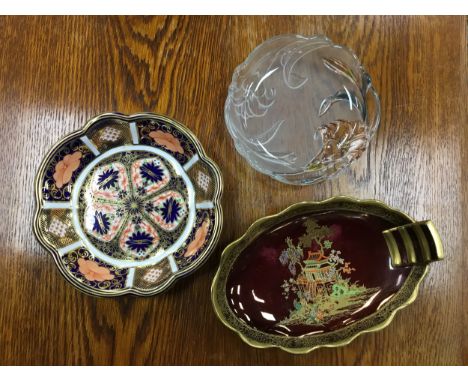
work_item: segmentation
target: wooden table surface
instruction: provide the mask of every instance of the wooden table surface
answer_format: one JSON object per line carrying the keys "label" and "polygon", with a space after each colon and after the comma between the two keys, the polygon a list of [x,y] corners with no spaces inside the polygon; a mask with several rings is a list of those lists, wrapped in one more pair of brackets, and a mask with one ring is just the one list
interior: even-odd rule
{"label": "wooden table surface", "polygon": [[[467,249],[468,173],[462,163],[468,163],[467,111],[468,103],[466,18],[460,17],[48,17],[0,17],[0,75],[0,163],[2,183],[0,187],[0,364],[268,364],[314,365],[319,364],[468,364],[468,256]],[[43,156],[60,137],[80,128],[90,117],[105,111],[135,112],[148,111],[169,115],[190,127],[223,171],[225,187],[223,202],[225,224],[219,245],[205,266],[164,294],[150,298],[125,297],[112,299],[92,298],[76,290],[61,277],[51,256],[36,242],[32,229],[34,206],[33,178]],[[397,314],[390,326],[379,332],[360,336],[348,346],[315,351],[298,357],[276,349],[260,350],[249,347],[215,317],[210,300],[210,287],[223,247],[241,235],[255,219],[281,210],[297,201],[318,200],[339,194],[379,199],[420,219],[431,218],[439,229],[445,246],[446,260],[432,265],[415,302]],[[335,180],[307,187],[286,186],[256,172],[236,153],[223,121],[223,106],[233,70],[255,46],[267,38],[282,33],[323,34],[355,50],[370,73],[382,100],[382,124],[370,149],[361,160]]]}

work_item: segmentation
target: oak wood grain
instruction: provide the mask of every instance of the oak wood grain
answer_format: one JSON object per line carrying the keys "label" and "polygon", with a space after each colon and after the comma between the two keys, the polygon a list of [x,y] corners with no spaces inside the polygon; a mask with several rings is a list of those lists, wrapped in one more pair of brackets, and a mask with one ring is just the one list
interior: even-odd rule
{"label": "oak wood grain", "polygon": [[[462,17],[0,17],[0,167],[2,182],[0,186],[0,364],[269,364],[315,365],[320,364],[468,364],[468,252],[468,181],[467,58],[466,19]],[[60,137],[81,127],[91,116],[106,111],[134,112],[153,111],[172,117],[191,127],[224,174],[225,190],[223,202],[225,224],[219,246],[205,266],[164,294],[153,298],[126,297],[113,299],[91,298],[74,289],[60,276],[51,257],[36,241],[31,230],[34,209],[33,178],[43,156]],[[211,306],[209,290],[223,248],[245,231],[254,220],[303,200],[318,200],[338,194],[379,199],[420,219],[432,218],[444,241],[446,260],[431,266],[416,302],[397,314],[391,325],[381,332],[363,335],[346,347],[321,350],[297,357],[275,349],[261,350],[250,348],[218,321]],[[286,186],[256,172],[236,153],[223,121],[223,105],[233,70],[255,46],[267,38],[280,33],[323,34],[355,50],[370,73],[382,100],[382,124],[370,149],[352,168],[333,181],[306,187]]]}

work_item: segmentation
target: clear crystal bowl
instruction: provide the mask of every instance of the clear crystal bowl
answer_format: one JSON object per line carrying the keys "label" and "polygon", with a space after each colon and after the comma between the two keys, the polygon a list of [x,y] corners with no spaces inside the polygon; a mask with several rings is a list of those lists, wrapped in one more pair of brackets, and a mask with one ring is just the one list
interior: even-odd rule
{"label": "clear crystal bowl", "polygon": [[225,120],[238,152],[257,170],[285,183],[296,184],[311,184],[331,178],[361,155],[367,147],[380,122],[380,101],[369,76],[354,53],[346,47],[336,45],[325,36],[306,37],[297,35],[280,35],[267,40],[252,51],[248,57],[234,72],[225,106]]}

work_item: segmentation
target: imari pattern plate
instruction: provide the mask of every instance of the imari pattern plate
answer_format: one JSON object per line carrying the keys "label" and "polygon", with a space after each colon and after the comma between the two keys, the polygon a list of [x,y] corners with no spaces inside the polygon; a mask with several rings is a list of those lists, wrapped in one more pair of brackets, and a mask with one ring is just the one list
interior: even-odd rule
{"label": "imari pattern plate", "polygon": [[60,271],[68,281],[84,292],[100,296],[114,296],[126,294],[153,295],[167,289],[176,279],[193,271],[205,261],[217,243],[222,226],[221,196],[222,182],[219,169],[205,154],[201,145],[193,134],[178,122],[159,115],[146,113],[129,116],[107,113],[98,116],[89,121],[83,129],[66,137],[53,147],[41,164],[35,182],[37,206],[34,224],[34,230],[39,241],[53,256]]}

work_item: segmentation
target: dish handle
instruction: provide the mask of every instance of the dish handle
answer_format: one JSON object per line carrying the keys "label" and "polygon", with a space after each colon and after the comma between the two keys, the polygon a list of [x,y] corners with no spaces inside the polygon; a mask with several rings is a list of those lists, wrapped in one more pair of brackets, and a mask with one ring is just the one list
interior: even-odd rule
{"label": "dish handle", "polygon": [[417,265],[425,265],[431,262],[441,260],[444,258],[442,243],[441,239],[432,221],[428,220],[395,227],[382,232],[389,250],[391,258],[392,266],[397,267],[405,267]]}

